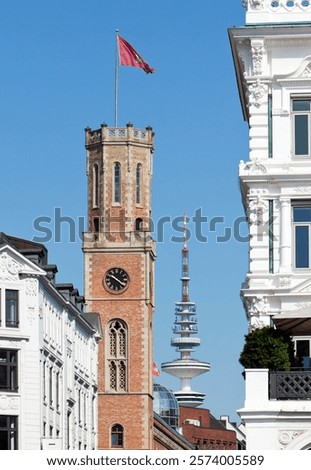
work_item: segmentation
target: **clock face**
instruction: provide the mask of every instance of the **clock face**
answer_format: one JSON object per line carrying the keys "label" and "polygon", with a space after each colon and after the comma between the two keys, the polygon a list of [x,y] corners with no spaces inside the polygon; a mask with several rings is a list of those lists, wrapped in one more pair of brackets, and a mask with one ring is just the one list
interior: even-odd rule
{"label": "clock face", "polygon": [[125,270],[121,268],[111,268],[105,273],[103,281],[104,281],[104,286],[108,288],[108,290],[117,293],[124,291],[128,286],[129,282],[129,277]]}

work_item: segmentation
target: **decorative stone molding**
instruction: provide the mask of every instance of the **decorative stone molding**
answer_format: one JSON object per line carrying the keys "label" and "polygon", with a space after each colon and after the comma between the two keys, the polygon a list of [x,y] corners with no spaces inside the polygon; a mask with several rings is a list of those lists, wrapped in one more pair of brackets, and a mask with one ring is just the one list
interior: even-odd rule
{"label": "decorative stone molding", "polygon": [[38,283],[37,279],[31,278],[27,278],[25,281],[25,291],[27,296],[36,296],[37,294],[38,287]]}
{"label": "decorative stone molding", "polygon": [[281,276],[283,277],[279,277],[279,287],[282,288],[286,288],[290,287],[291,283],[291,278],[287,276]]}
{"label": "decorative stone molding", "polygon": [[249,194],[251,196],[261,196],[267,194],[268,194],[268,190],[260,188],[259,189],[257,188],[251,188]]}
{"label": "decorative stone molding", "polygon": [[250,0],[249,3],[251,8],[255,10],[259,10],[263,9],[264,5],[264,0]]}
{"label": "decorative stone molding", "polygon": [[[311,2],[307,0],[292,0],[294,1],[286,0],[266,0],[267,5],[270,10],[276,12],[280,10],[290,12],[296,9],[298,9],[302,11],[304,11],[308,10],[311,5]],[[265,0],[261,0],[263,4],[264,1]],[[251,2],[254,0],[250,0]]]}
{"label": "decorative stone molding", "polygon": [[263,319],[260,319],[256,317],[251,317],[249,324],[249,331],[251,332],[257,329],[261,329],[267,326],[268,326],[268,322]]}
{"label": "decorative stone molding", "polygon": [[4,394],[1,394],[0,397],[0,410],[5,411],[14,410],[18,410],[19,408],[19,397],[15,396],[8,395]]}
{"label": "decorative stone molding", "polygon": [[253,162],[255,163],[248,163],[245,168],[249,170],[249,174],[254,175],[259,175],[266,174],[267,172],[267,168],[263,165],[261,164],[257,161]]}
{"label": "decorative stone molding", "polygon": [[311,307],[311,302],[300,302],[302,303],[297,303],[295,306],[297,310],[299,310],[310,309]]}
{"label": "decorative stone molding", "polygon": [[246,9],[246,24],[272,24],[289,23],[294,24],[297,22],[301,22],[306,23],[310,22],[311,16],[311,0],[244,0],[243,5]]}
{"label": "decorative stone molding", "polygon": [[311,284],[308,285],[299,291],[299,292],[303,292],[310,293],[311,291]]}
{"label": "decorative stone molding", "polygon": [[262,296],[258,296],[260,297],[249,297],[245,298],[245,305],[250,316],[255,315],[257,316],[266,314],[268,309],[267,302],[267,298]]}
{"label": "decorative stone molding", "polygon": [[253,75],[257,76],[262,74],[262,66],[264,51],[264,40],[259,39],[256,40],[252,40],[251,43],[251,49],[253,65]]}
{"label": "decorative stone molding", "polygon": [[263,216],[268,210],[268,202],[265,200],[263,200],[258,197],[257,199],[249,201],[249,205],[247,211],[247,217],[249,225],[256,225],[258,226],[263,224]]}
{"label": "decorative stone molding", "polygon": [[278,439],[281,444],[285,446],[286,446],[292,441],[298,437],[305,433],[305,431],[299,430],[288,430],[284,431],[279,431],[279,434]]}
{"label": "decorative stone molding", "polygon": [[248,106],[254,106],[258,108],[265,102],[267,102],[268,88],[268,86],[260,81],[261,80],[257,79],[256,82],[249,85],[247,94],[248,96]]}
{"label": "decorative stone molding", "polygon": [[242,6],[248,10],[259,11],[266,10],[274,12],[285,11],[290,12],[296,9],[303,11],[307,11],[311,5],[311,1],[305,0],[292,0],[294,1],[286,0],[242,0]]}
{"label": "decorative stone molding", "polygon": [[306,194],[310,193],[311,195],[311,186],[301,186],[294,188],[294,192],[301,194]]}
{"label": "decorative stone molding", "polygon": [[7,280],[18,280],[18,274],[22,266],[19,264],[14,260],[6,253],[2,253],[0,256],[0,280],[4,281]]}
{"label": "decorative stone molding", "polygon": [[32,325],[36,317],[35,309],[32,307],[28,307],[27,314],[27,319],[30,324],[31,325]]}

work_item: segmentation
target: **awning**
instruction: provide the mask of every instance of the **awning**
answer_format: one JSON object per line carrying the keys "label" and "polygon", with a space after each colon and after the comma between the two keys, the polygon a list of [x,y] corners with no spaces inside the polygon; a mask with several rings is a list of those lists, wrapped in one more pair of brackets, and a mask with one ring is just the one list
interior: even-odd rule
{"label": "awning", "polygon": [[277,328],[293,336],[298,335],[311,335],[311,308],[309,309],[302,309],[298,311],[282,313],[274,316],[272,318]]}

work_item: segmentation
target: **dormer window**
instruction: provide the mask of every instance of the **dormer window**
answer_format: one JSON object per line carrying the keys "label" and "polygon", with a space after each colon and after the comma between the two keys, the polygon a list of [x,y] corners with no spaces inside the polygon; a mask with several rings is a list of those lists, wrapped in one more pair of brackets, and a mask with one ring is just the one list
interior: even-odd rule
{"label": "dormer window", "polygon": [[293,131],[293,152],[294,156],[301,157],[307,157],[311,155],[310,143],[311,125],[311,99],[307,98],[298,98],[292,100]]}

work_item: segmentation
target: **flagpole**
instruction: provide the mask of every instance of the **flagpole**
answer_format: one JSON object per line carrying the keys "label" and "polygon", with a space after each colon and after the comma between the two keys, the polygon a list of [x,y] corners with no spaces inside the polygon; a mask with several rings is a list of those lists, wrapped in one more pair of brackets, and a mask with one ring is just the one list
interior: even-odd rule
{"label": "flagpole", "polygon": [[117,28],[116,30],[116,38],[115,57],[115,120],[114,124],[116,128],[118,124],[118,100],[119,72],[119,59],[118,34],[119,30]]}

